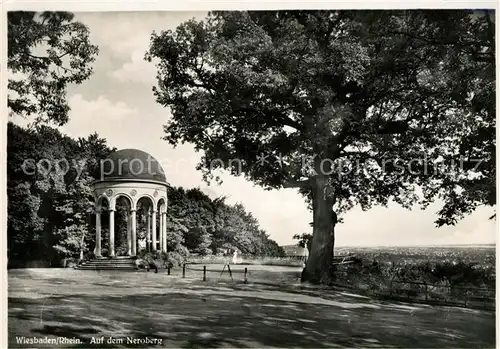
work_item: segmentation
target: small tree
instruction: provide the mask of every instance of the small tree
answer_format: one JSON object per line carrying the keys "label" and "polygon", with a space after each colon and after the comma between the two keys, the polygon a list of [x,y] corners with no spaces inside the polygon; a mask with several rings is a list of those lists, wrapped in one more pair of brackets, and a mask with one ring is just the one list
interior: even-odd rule
{"label": "small tree", "polygon": [[78,256],[79,260],[84,260],[84,255],[88,250],[88,245],[85,239],[88,234],[88,230],[86,225],[78,225],[74,224],[70,226],[66,226],[63,230],[59,230],[59,234],[61,239],[54,247],[54,249],[61,253],[65,258],[74,258]]}

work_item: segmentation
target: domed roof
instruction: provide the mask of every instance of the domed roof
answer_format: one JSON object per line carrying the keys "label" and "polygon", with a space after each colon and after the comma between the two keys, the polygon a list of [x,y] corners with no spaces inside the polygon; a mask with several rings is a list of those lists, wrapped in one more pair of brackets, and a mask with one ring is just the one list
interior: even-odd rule
{"label": "domed roof", "polygon": [[136,179],[145,180],[150,180],[166,182],[165,172],[158,161],[148,153],[137,149],[122,149],[112,153],[107,157],[100,160],[98,180],[113,179],[128,179],[132,180]]}

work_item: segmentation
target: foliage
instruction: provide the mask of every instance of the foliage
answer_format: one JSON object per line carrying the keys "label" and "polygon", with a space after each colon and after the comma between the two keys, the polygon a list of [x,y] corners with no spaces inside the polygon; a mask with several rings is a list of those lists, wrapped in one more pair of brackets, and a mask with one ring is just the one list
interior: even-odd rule
{"label": "foliage", "polygon": [[182,265],[186,260],[186,256],[181,254],[181,253],[176,251],[172,251],[167,253],[166,262],[171,267],[177,267]]}
{"label": "foliage", "polygon": [[404,264],[391,264],[367,263],[360,266],[351,266],[337,273],[336,283],[347,284],[355,287],[380,293],[389,293],[395,296],[416,298],[427,295],[430,299],[440,300],[453,298],[462,302],[467,300],[465,294],[467,289],[468,299],[481,298],[488,294],[494,293],[496,282],[494,268],[481,266],[477,264],[460,261],[456,262],[419,262]]}
{"label": "foliage", "polygon": [[347,279],[360,281],[375,278],[375,283],[383,283],[387,284],[389,280],[393,280],[413,282],[426,282],[430,284],[457,287],[484,287],[495,288],[496,281],[495,260],[495,248],[468,248],[452,247],[448,248],[428,247],[378,249],[368,248],[364,249],[360,248],[348,249],[362,260],[362,264],[348,265],[344,272]]}
{"label": "foliage", "polygon": [[[365,210],[376,204],[385,205],[392,200],[408,208],[418,202],[425,206],[440,195],[446,202],[438,224],[454,223],[457,216],[472,209],[478,204],[492,203],[491,188],[494,182],[494,80],[492,72],[494,52],[494,33],[489,15],[477,15],[470,11],[298,11],[214,12],[204,21],[187,21],[172,31],[153,33],[146,60],[158,62],[158,84],[153,88],[158,103],[170,108],[172,116],[165,128],[165,139],[174,145],[188,141],[205,153],[199,166],[207,180],[218,179],[216,169],[224,168],[234,175],[242,175],[265,188],[298,187],[312,205],[314,224],[311,251],[304,276],[311,281],[328,280],[333,253],[333,227],[337,221],[336,216],[358,204]],[[462,154],[489,159],[484,166],[472,169],[470,157],[465,167],[455,165]],[[416,194],[417,186],[423,189],[423,202]],[[440,171],[426,171],[437,163]],[[471,174],[480,179],[470,181]]]}
{"label": "foliage", "polygon": [[[89,171],[82,171],[79,177],[72,180],[66,184],[66,195],[54,200],[55,208],[59,214],[62,225],[56,232],[59,241],[54,245],[54,249],[66,256],[74,256],[75,251],[80,251],[80,259],[83,258],[84,253],[88,251],[89,244],[95,244],[95,235],[91,233],[90,225],[92,215],[94,211],[94,200],[90,189],[90,185],[94,178],[90,176]],[[77,159],[79,164],[87,163],[94,154],[84,151],[81,158]]]}
{"label": "foliage", "polygon": [[[190,253],[200,255],[216,254],[222,251],[229,253],[236,250],[243,254],[258,256],[283,256],[283,251],[264,231],[259,228],[258,222],[251,213],[246,212],[242,204],[230,205],[226,204],[222,198],[211,199],[198,188],[187,190],[173,186],[169,192],[169,203],[167,212],[168,224],[168,250],[179,251],[183,257]],[[184,247],[188,251],[181,251]]]}
{"label": "foliage", "polygon": [[109,257],[109,250],[110,249],[103,247],[101,249],[101,256],[105,258]]}
{"label": "foliage", "polygon": [[300,241],[296,244],[300,247],[305,248],[307,245],[307,249],[310,254],[311,245],[312,241],[312,234],[308,233],[302,233],[301,235],[297,234],[293,236],[294,237],[292,238]]}
{"label": "foliage", "polygon": [[95,236],[93,218],[93,200],[90,190],[90,183],[93,179],[89,171],[100,156],[104,156],[111,151],[97,135],[92,135],[85,139],[74,140],[63,135],[55,129],[45,126],[26,130],[9,122],[8,126],[7,167],[8,183],[8,238],[9,258],[23,261],[41,259],[56,262],[59,258],[70,257],[81,257],[89,250]]}
{"label": "foliage", "polygon": [[439,45],[447,45],[453,51],[444,62],[442,69],[446,69],[446,75],[433,76],[429,83],[444,83],[446,88],[441,91],[441,97],[462,109],[461,114],[456,113],[452,120],[458,127],[444,139],[443,147],[453,150],[442,157],[451,165],[450,175],[443,179],[439,193],[445,203],[439,214],[438,225],[453,224],[482,205],[496,206],[496,150],[495,49],[495,33],[494,14],[489,11],[478,11],[469,17],[456,15],[452,24],[436,38]]}
{"label": "foliage", "polygon": [[167,258],[166,254],[159,251],[152,251],[140,250],[137,255],[136,265],[140,268],[147,268],[154,264],[158,268],[163,268],[167,262]]}
{"label": "foliage", "polygon": [[[115,209],[115,255],[127,255],[128,251],[128,242],[127,231],[129,224],[129,204],[127,199],[123,197],[119,197],[116,202]],[[137,220],[137,233],[138,239],[141,231],[139,222],[141,221]],[[107,222],[109,227],[109,220],[108,222]]]}
{"label": "foliage", "polygon": [[68,84],[79,84],[89,78],[92,72],[92,64],[95,60],[99,48],[89,42],[89,30],[84,24],[74,21],[74,14],[66,12],[8,12],[8,56],[7,67],[12,74],[8,82],[8,107],[11,113],[26,117],[35,116],[35,123],[46,122],[52,122],[58,125],[64,125],[68,120],[69,105],[66,100],[66,92]]}
{"label": "foliage", "polygon": [[138,257],[139,259],[148,263],[153,263],[159,268],[168,267],[166,266],[175,267],[180,266],[184,263],[186,259],[186,255],[182,255],[188,250],[183,249],[179,251],[178,250],[172,251],[166,252],[168,253],[157,251],[147,251],[143,250],[138,253]]}

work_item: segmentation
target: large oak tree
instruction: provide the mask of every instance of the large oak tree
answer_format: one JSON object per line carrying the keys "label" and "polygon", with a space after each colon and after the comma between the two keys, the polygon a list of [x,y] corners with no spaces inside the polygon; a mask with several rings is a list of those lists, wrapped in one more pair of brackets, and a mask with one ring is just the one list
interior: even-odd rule
{"label": "large oak tree", "polygon": [[[492,22],[488,14],[477,14],[467,11],[341,11],[213,12],[203,21],[192,20],[179,25],[176,30],[153,33],[146,59],[157,61],[158,83],[153,90],[159,104],[170,108],[172,116],[165,128],[165,139],[175,145],[181,142],[189,142],[204,153],[199,167],[207,180],[213,179],[215,169],[223,167],[235,175],[242,175],[265,188],[297,187],[309,202],[313,212],[313,234],[310,253],[302,279],[314,282],[328,282],[331,277],[335,226],[338,215],[358,204],[365,210],[376,204],[385,205],[392,200],[408,208],[419,202],[425,206],[439,195],[447,199],[440,224],[452,223],[456,216],[468,212],[477,202],[485,203],[482,197],[465,195],[472,171],[476,178],[491,180],[494,145],[494,113],[490,104],[494,97],[494,80],[490,76],[494,53]],[[478,155],[490,166],[473,166]],[[465,152],[469,157],[460,162]]]}

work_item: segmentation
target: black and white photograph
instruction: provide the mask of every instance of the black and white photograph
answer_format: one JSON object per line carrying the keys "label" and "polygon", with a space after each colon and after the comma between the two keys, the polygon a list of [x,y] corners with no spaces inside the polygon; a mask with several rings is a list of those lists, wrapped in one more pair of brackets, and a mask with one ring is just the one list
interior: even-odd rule
{"label": "black and white photograph", "polygon": [[336,8],[334,3],[323,8],[256,8],[172,10],[150,8],[130,10],[116,2],[110,11],[72,6],[4,10],[4,84],[3,162],[6,246],[6,345],[10,348],[496,348],[496,36],[496,8]]}

